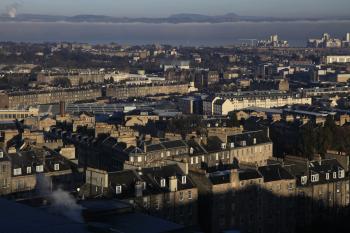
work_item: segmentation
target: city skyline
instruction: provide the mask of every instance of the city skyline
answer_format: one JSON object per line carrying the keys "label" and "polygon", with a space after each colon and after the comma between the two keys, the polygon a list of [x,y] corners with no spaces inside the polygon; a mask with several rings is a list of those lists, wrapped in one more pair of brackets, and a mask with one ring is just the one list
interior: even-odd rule
{"label": "city skyline", "polygon": [[239,15],[256,16],[287,17],[322,17],[347,16],[347,11],[350,7],[350,2],[345,0],[336,0],[331,2],[323,0],[310,0],[306,1],[298,0],[292,1],[282,0],[265,0],[262,6],[258,0],[249,0],[245,1],[241,0],[221,0],[217,1],[201,0],[192,0],[188,1],[184,0],[173,1],[167,0],[154,0],[150,2],[139,0],[121,0],[117,1],[109,0],[102,0],[97,3],[92,0],[83,0],[71,1],[63,0],[59,2],[50,2],[42,0],[22,0],[18,1],[8,0],[4,0],[0,2],[0,10],[1,14],[29,14],[70,15],[88,14],[101,15],[106,15],[120,17],[165,17],[173,14],[184,13],[190,13],[212,15],[220,15],[233,12]]}

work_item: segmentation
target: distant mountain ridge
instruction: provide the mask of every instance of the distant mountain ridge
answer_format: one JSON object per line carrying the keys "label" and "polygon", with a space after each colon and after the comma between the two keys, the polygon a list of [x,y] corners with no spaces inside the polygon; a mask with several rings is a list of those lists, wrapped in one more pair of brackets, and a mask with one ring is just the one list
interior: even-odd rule
{"label": "distant mountain ridge", "polygon": [[67,16],[51,15],[29,14],[20,14],[13,18],[6,15],[0,15],[0,22],[61,22],[59,21],[65,22],[84,23],[82,22],[99,23],[136,23],[134,22],[143,23],[213,23],[221,23],[230,22],[249,21],[253,22],[266,21],[297,21],[306,20],[310,21],[331,20],[350,20],[350,16],[348,17],[320,18],[284,18],[280,17],[248,16],[241,16],[234,13],[230,13],[222,15],[212,16],[200,14],[183,13],[179,14],[172,15],[168,17],[158,18],[152,18],[142,17],[138,18],[122,17],[117,17],[101,15],[85,15]]}

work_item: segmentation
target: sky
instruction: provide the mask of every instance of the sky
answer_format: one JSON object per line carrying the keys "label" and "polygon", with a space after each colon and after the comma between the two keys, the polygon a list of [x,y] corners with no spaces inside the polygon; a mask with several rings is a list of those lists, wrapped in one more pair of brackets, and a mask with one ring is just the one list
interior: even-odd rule
{"label": "sky", "polygon": [[12,4],[18,5],[17,13],[49,14],[54,15],[63,15],[94,14],[116,16],[122,17],[126,16],[133,17],[162,17],[180,13],[196,13],[212,15],[224,14],[233,12],[240,15],[253,16],[295,17],[315,17],[338,16],[348,16],[350,8],[350,0],[0,0],[0,14],[6,12]]}

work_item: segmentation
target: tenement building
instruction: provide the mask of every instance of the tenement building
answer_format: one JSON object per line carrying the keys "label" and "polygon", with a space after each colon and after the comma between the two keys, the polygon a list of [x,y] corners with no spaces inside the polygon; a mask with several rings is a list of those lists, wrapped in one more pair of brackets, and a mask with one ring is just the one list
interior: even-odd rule
{"label": "tenement building", "polygon": [[186,94],[190,92],[191,88],[189,84],[166,84],[168,85],[163,85],[131,86],[109,86],[106,91],[106,96],[113,97],[119,99],[125,99],[133,97],[141,97],[152,96],[162,94],[166,95],[178,93],[179,94]]}
{"label": "tenement building", "polygon": [[202,170],[194,170],[189,173],[198,188],[199,198],[199,216],[201,228],[206,232],[221,232],[228,229],[238,229],[242,232],[294,232],[295,220],[288,216],[293,216],[293,208],[288,208],[287,203],[294,207],[293,203],[289,199],[295,195],[295,178],[285,169],[279,165],[270,165],[257,168],[245,168],[226,170],[219,170],[208,173]]}
{"label": "tenement building", "polygon": [[40,90],[19,91],[11,92],[4,92],[0,93],[0,108],[6,108],[4,109],[14,108],[18,108],[22,106],[35,106],[41,104],[59,103],[60,101],[64,101],[68,103],[87,100],[94,100],[101,97],[101,89],[98,87],[93,87],[85,86],[87,87],[71,88],[63,88]]}
{"label": "tenement building", "polygon": [[129,202],[137,209],[143,212],[188,226],[193,226],[197,224],[197,202],[198,196],[197,189],[185,170],[175,164],[162,167],[147,168],[139,170],[126,170],[115,172],[109,172],[92,168],[88,168],[86,172],[86,183],[82,188],[80,194],[91,197],[98,196],[112,197]]}
{"label": "tenement building", "polygon": [[[63,157],[58,154],[51,152],[51,151],[39,148],[32,148],[20,151],[15,151],[17,150],[11,147],[7,153],[0,151],[0,162],[1,166],[0,177],[2,187],[0,189],[0,195],[4,195],[14,193],[19,193],[31,191],[37,188],[39,183],[44,181],[44,177],[53,177],[64,180],[70,180],[69,176],[72,174],[71,164]],[[42,178],[40,181],[40,175]]]}
{"label": "tenement building", "polygon": [[226,115],[232,111],[244,109],[250,107],[272,108],[276,107],[280,107],[288,105],[300,104],[305,105],[311,105],[312,101],[311,97],[305,97],[299,94],[292,94],[281,92],[249,92],[227,93],[219,93],[214,96],[210,97],[203,101],[203,115]]}

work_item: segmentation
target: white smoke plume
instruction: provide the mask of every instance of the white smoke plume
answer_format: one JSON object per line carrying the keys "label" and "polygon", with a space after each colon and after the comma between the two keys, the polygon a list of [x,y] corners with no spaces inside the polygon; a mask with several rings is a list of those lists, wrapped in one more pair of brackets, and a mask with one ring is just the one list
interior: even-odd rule
{"label": "white smoke plume", "polygon": [[61,189],[53,190],[51,178],[45,176],[40,174],[41,175],[37,175],[37,188],[38,194],[44,196],[48,196],[51,204],[49,210],[51,213],[63,216],[77,223],[83,223],[82,211],[83,207],[78,204],[73,196],[68,192]]}
{"label": "white smoke plume", "polygon": [[6,9],[7,15],[11,18],[15,18],[17,16],[17,12],[20,7],[22,4],[18,2],[16,2],[12,4],[7,6]]}
{"label": "white smoke plume", "polygon": [[56,214],[58,214],[66,217],[77,223],[82,223],[84,222],[82,216],[82,206],[78,205],[75,200],[73,196],[72,196],[67,192],[61,189],[58,189],[51,194],[52,203],[51,208],[52,206],[51,211]]}

